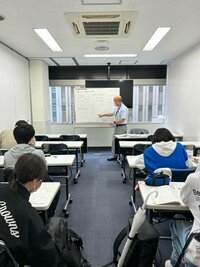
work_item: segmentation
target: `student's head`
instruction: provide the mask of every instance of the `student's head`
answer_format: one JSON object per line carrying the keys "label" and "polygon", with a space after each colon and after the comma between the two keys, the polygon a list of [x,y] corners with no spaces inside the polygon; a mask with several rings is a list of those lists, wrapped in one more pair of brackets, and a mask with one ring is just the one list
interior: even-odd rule
{"label": "student's head", "polygon": [[37,190],[40,186],[42,182],[47,176],[47,169],[44,160],[36,154],[28,153],[21,156],[20,156],[15,165],[14,170],[14,181],[18,182],[27,188],[29,192],[33,192]]}
{"label": "student's head", "polygon": [[35,135],[35,131],[32,125],[31,125],[27,123],[26,124],[22,124],[18,126],[17,126],[14,128],[13,133],[15,139],[18,145],[19,144],[28,144],[34,136]]}
{"label": "student's head", "polygon": [[15,126],[20,126],[24,124],[28,124],[27,121],[23,120],[18,120],[15,124]]}
{"label": "student's head", "polygon": [[122,97],[120,96],[115,96],[113,100],[113,101],[115,105],[116,106],[120,106],[122,103]]}
{"label": "student's head", "polygon": [[164,128],[160,128],[156,130],[152,138],[152,142],[153,144],[155,143],[164,141],[165,142],[171,141],[175,141],[175,139],[171,132],[168,129]]}

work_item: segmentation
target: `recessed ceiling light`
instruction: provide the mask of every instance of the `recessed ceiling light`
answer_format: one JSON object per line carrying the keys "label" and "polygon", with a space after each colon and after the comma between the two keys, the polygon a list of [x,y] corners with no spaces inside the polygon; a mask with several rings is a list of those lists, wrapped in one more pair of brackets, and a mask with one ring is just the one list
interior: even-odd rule
{"label": "recessed ceiling light", "polygon": [[171,28],[172,27],[159,27],[154,33],[143,49],[143,51],[150,51],[154,49],[155,47],[168,32]]}
{"label": "recessed ceiling light", "polygon": [[97,46],[96,45],[95,50],[100,51],[106,51],[110,49],[108,48],[110,47],[106,46],[100,45],[102,46]]}
{"label": "recessed ceiling light", "polygon": [[138,55],[134,54],[85,54],[84,57],[96,57],[100,58],[115,57],[122,57],[120,58],[127,57],[135,57]]}
{"label": "recessed ceiling light", "polygon": [[48,46],[49,46],[52,51],[57,52],[61,52],[63,51],[52,36],[47,29],[33,29],[46,44]]}

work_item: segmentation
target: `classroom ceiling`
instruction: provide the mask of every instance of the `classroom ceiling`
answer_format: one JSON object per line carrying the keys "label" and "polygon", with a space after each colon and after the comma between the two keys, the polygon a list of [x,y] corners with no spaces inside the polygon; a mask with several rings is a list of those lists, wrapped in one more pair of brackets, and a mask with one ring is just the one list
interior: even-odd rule
{"label": "classroom ceiling", "polygon": [[[0,41],[18,52],[28,58],[42,58],[50,65],[72,66],[75,65],[105,65],[109,62],[113,65],[121,65],[166,64],[185,51],[200,42],[200,33],[199,29],[200,21],[200,0],[41,0],[0,0],[0,15],[6,18],[0,22]],[[89,12],[121,12],[125,12],[129,11],[133,12],[132,26],[127,37],[120,36],[116,37],[103,38],[85,37],[77,38],[74,33],[69,21],[64,14],[67,12],[78,12],[82,13]],[[52,52],[34,32],[32,28],[47,28],[57,42],[63,50],[63,52]],[[152,51],[142,51],[145,45],[157,27],[163,27],[170,26],[171,30]],[[138,56],[134,58],[85,58],[83,54],[96,54],[94,53],[125,54],[134,53]],[[109,51],[99,52],[94,47],[103,45],[109,47]]]}

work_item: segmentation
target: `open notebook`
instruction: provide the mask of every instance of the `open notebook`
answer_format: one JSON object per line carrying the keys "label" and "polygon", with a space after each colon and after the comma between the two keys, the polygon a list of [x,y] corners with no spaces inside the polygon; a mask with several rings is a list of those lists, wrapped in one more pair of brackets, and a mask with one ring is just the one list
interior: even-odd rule
{"label": "open notebook", "polygon": [[51,197],[52,193],[51,190],[44,188],[43,188],[33,193],[31,193],[29,201],[30,201],[30,202],[33,206],[36,205],[41,205],[39,204],[43,205],[47,203]]}
{"label": "open notebook", "polygon": [[169,204],[176,205],[184,205],[180,198],[180,190],[181,188],[175,185],[173,185],[169,184],[171,185],[166,185],[155,188],[158,193],[157,197],[154,197],[154,200],[157,205],[165,205]]}

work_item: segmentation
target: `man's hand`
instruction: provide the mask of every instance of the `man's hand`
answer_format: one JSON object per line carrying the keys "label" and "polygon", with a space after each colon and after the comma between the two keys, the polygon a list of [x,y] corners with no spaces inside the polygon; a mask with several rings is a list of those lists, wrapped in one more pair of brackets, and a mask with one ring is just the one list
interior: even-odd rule
{"label": "man's hand", "polygon": [[98,114],[99,119],[100,118],[103,117],[103,114]]}
{"label": "man's hand", "polygon": [[116,124],[113,122],[107,122],[109,123],[107,124],[112,126]]}

